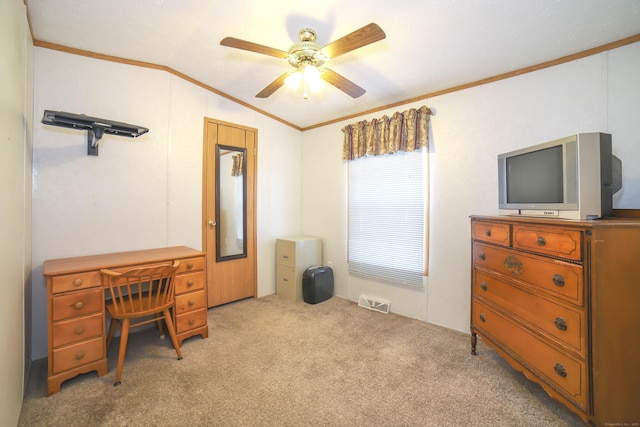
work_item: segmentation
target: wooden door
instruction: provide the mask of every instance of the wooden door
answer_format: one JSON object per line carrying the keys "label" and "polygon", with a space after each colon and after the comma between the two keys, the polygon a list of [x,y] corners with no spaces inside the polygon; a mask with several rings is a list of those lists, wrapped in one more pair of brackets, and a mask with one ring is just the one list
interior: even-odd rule
{"label": "wooden door", "polygon": [[[256,260],[256,176],[257,130],[255,129],[205,118],[204,128],[203,201],[203,248],[207,254],[207,292],[208,308],[257,295]],[[225,232],[225,215],[220,208],[220,194],[221,190],[220,181],[226,180],[226,173],[220,177],[223,168],[220,157],[233,153],[244,155],[243,173],[233,179],[244,179],[244,210],[245,214],[244,231],[239,233],[244,236],[244,245],[240,244],[238,252],[229,255],[219,239]]]}

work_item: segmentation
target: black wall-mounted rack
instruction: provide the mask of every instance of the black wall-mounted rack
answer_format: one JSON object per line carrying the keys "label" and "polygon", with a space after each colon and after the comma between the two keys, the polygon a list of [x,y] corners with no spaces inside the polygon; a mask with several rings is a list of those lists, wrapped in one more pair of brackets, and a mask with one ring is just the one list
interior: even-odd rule
{"label": "black wall-mounted rack", "polygon": [[44,124],[68,128],[83,130],[87,130],[87,135],[88,155],[98,155],[98,143],[105,133],[119,136],[132,137],[137,137],[148,132],[150,130],[144,127],[111,120],[92,117],[81,114],[77,114],[60,111],[55,111],[45,110],[42,122]]}

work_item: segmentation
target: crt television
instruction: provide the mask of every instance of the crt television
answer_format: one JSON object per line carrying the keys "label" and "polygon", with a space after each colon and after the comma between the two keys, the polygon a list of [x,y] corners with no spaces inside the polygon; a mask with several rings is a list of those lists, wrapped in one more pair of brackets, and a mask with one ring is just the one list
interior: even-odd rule
{"label": "crt television", "polygon": [[621,183],[621,162],[612,153],[612,136],[604,133],[583,133],[498,155],[499,177],[499,213],[505,215],[514,215],[563,218],[568,219],[596,219],[612,214],[614,188]]}

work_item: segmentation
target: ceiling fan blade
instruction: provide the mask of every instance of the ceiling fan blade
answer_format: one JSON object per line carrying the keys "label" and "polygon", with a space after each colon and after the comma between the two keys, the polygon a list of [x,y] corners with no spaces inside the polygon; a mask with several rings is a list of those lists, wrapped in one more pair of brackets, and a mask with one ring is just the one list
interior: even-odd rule
{"label": "ceiling fan blade", "polygon": [[324,69],[321,74],[322,79],[336,87],[344,92],[354,98],[358,98],[366,92],[365,90],[341,75],[329,69]]}
{"label": "ceiling fan blade", "polygon": [[281,75],[255,96],[258,98],[266,98],[273,94],[274,92],[285,84],[285,80],[292,72],[286,72]]}
{"label": "ceiling fan blade", "polygon": [[246,41],[231,37],[226,37],[219,43],[223,46],[246,50],[279,58],[285,58],[289,56],[288,52],[262,45],[247,41]]}
{"label": "ceiling fan blade", "polygon": [[327,54],[329,58],[334,58],[340,55],[380,40],[384,39],[386,36],[383,30],[376,23],[371,23],[325,46],[322,50]]}

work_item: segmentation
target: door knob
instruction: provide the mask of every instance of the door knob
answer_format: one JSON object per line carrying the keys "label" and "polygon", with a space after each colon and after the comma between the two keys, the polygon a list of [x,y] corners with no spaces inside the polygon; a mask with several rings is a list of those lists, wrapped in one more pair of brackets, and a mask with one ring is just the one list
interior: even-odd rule
{"label": "door knob", "polygon": [[212,220],[211,219],[208,223],[211,227],[212,225],[212,227],[217,225],[216,221]]}

